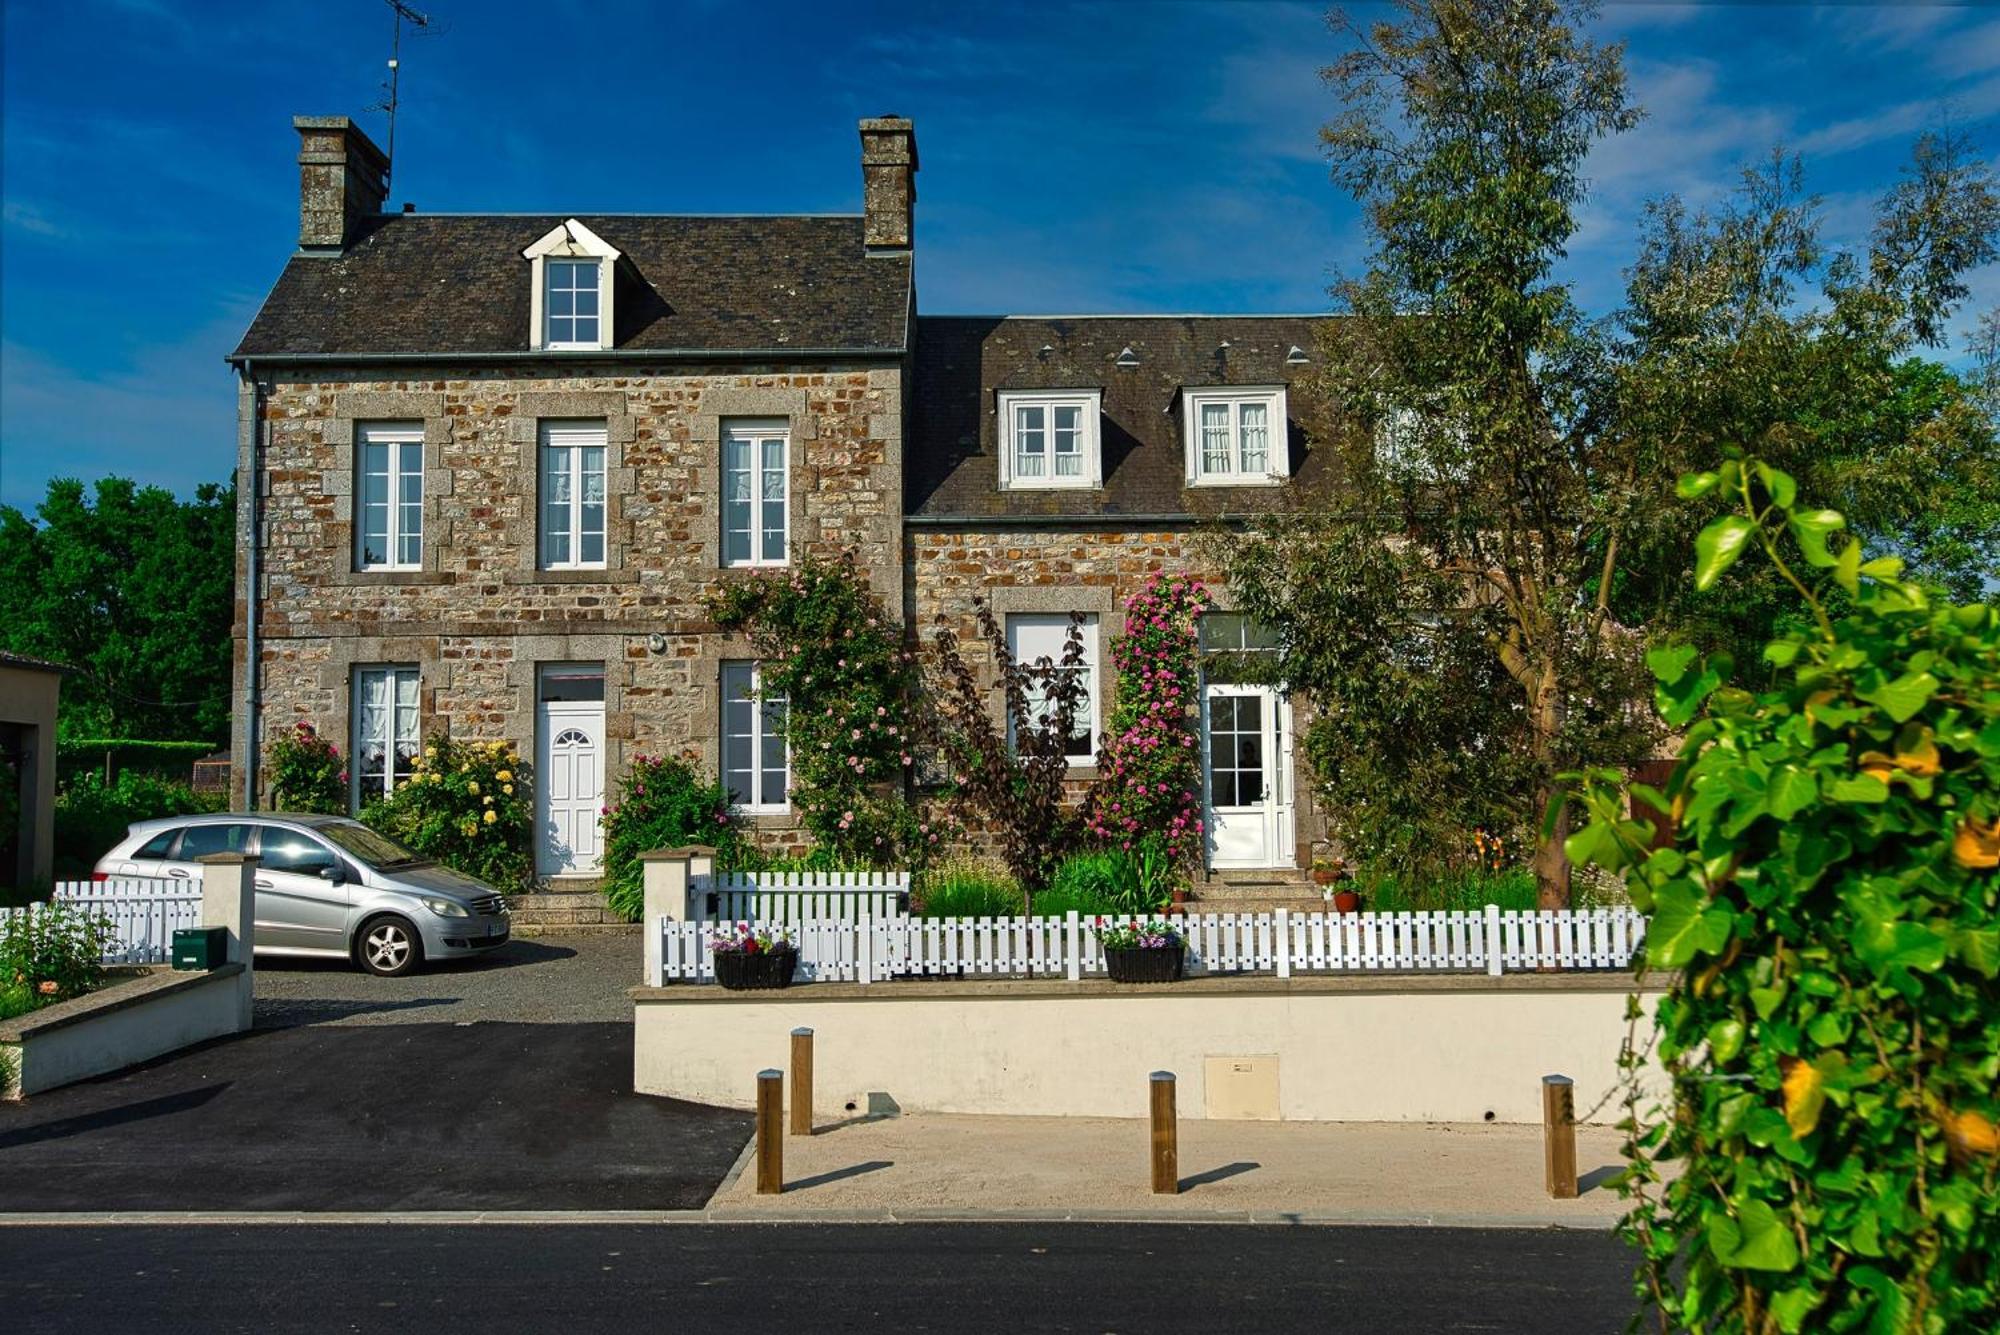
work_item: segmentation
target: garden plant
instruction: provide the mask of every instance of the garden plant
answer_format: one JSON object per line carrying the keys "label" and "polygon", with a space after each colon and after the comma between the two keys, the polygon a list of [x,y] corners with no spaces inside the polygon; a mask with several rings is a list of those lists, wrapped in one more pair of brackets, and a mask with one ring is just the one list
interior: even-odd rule
{"label": "garden plant", "polygon": [[637,921],[644,909],[643,866],[639,855],[652,850],[699,845],[717,849],[717,865],[724,870],[744,869],[750,852],[732,817],[727,794],[720,784],[703,778],[689,761],[680,757],[640,755],[633,762],[616,799],[603,813],[605,892],[607,905],[629,921]]}
{"label": "garden plant", "polygon": [[360,815],[364,822],[417,851],[462,872],[507,890],[527,889],[534,881],[532,842],[533,820],[530,779],[512,745],[498,740],[459,740],[439,733],[428,740],[412,766],[412,775],[385,797],[369,804]]}
{"label": "garden plant", "polygon": [[344,815],[348,810],[349,774],[337,747],[319,734],[311,721],[300,719],[289,729],[280,731],[268,748],[267,765],[272,807],[277,811]]}
{"label": "garden plant", "polygon": [[114,939],[111,919],[57,902],[37,906],[31,913],[0,915],[0,1021],[88,993],[101,985],[106,977],[101,956]]}
{"label": "garden plant", "polygon": [[1183,574],[1155,575],[1125,602],[1125,630],[1112,641],[1110,655],[1118,683],[1099,763],[1099,781],[1093,786],[1085,816],[1090,833],[1110,847],[1164,858],[1171,870],[1184,873],[1199,864],[1203,849],[1200,754],[1193,718],[1199,694],[1199,618],[1212,604],[1201,583]]}
{"label": "garden plant", "polygon": [[[1984,601],[1955,605],[1901,576],[1899,558],[1867,555],[1836,512],[1800,504],[1793,478],[1760,462],[1733,461],[1681,480],[1682,496],[1727,504],[1696,541],[1695,585],[1708,590],[1745,554],[1757,551],[1800,601],[1799,628],[1774,637],[1762,654],[1777,680],[1755,693],[1731,686],[1732,664],[1685,647],[1656,648],[1649,657],[1665,722],[1686,730],[1680,761],[1663,791],[1634,788],[1655,817],[1627,816],[1615,771],[1575,775],[1592,820],[1567,840],[1570,856],[1626,873],[1633,902],[1651,915],[1641,968],[1675,971],[1650,1040],[1672,1086],[1664,1107],[1630,1093],[1627,1236],[1643,1251],[1642,1289],[1662,1331],[1989,1331],[2000,1327],[2000,795],[2000,611]],[[1635,1002],[1634,1069],[1649,1047]],[[1660,824],[1675,831],[1670,847],[1650,846]]]}

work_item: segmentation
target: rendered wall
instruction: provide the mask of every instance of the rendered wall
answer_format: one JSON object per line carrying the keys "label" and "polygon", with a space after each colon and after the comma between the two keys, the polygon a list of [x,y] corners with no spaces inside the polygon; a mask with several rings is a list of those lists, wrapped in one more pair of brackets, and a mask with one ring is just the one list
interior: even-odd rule
{"label": "rendered wall", "polygon": [[1177,1073],[1182,1117],[1228,1116],[1261,1106],[1270,1066],[1211,1059],[1276,1058],[1276,1115],[1286,1120],[1503,1122],[1534,1123],[1542,1119],[1540,1078],[1556,1072],[1574,1078],[1578,1120],[1612,1123],[1621,1113],[1615,1103],[1598,1104],[1617,1083],[1630,979],[1556,975],[1506,979],[1217,979],[1138,990],[1101,982],[815,985],[766,994],[725,993],[714,987],[635,988],[635,1089],[724,1106],[751,1107],[757,1069],[786,1066],[791,1028],[815,1029],[815,1114],[831,1118],[870,1107],[870,1094],[885,1094],[906,1112],[1128,1117],[1145,1115],[1147,1075],[1162,1068]]}

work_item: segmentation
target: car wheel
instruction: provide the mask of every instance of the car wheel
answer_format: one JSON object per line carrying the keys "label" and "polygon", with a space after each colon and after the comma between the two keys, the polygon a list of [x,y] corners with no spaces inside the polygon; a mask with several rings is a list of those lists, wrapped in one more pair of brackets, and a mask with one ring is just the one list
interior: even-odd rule
{"label": "car wheel", "polygon": [[376,975],[388,977],[399,976],[413,971],[422,960],[421,941],[414,927],[405,920],[394,917],[378,917],[365,923],[357,940],[356,957],[365,970]]}

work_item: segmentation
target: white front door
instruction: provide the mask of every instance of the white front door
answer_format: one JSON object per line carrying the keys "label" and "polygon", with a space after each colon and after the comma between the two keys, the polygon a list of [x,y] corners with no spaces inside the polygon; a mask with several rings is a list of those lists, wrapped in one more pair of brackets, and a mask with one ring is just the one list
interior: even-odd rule
{"label": "white front door", "polygon": [[600,816],[604,793],[604,709],[601,701],[543,701],[538,722],[539,744],[537,870],[543,876],[595,875],[601,867]]}
{"label": "white front door", "polygon": [[1202,715],[1206,838],[1209,866],[1216,868],[1268,868],[1294,865],[1293,812],[1290,789],[1290,705],[1274,687],[1215,683],[1205,688]]}

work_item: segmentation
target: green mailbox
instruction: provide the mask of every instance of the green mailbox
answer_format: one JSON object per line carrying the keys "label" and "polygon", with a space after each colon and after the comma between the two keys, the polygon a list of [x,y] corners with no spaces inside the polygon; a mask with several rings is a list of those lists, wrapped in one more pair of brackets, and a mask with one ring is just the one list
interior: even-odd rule
{"label": "green mailbox", "polygon": [[222,927],[176,929],[173,934],[172,947],[173,968],[178,971],[208,971],[220,966],[227,960],[227,929]]}

